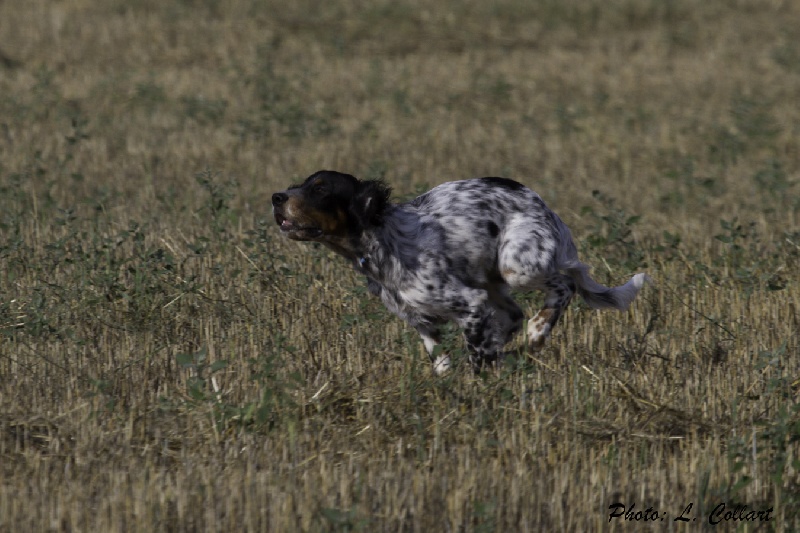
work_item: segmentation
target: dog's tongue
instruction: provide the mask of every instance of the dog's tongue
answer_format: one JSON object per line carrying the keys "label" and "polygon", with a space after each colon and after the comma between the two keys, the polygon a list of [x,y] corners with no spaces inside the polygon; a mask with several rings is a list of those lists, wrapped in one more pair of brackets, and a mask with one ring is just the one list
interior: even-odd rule
{"label": "dog's tongue", "polygon": [[293,225],[288,219],[284,219],[281,223],[280,227],[283,229],[291,229]]}

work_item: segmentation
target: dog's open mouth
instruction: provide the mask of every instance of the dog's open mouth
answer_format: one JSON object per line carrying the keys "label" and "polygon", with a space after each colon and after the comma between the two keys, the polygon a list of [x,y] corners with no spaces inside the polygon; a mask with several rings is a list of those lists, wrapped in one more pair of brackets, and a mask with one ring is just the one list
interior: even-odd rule
{"label": "dog's open mouth", "polygon": [[310,226],[302,226],[295,223],[279,213],[275,213],[274,215],[276,223],[278,224],[281,231],[291,238],[306,239],[311,239],[316,238],[322,235],[322,230],[318,228]]}

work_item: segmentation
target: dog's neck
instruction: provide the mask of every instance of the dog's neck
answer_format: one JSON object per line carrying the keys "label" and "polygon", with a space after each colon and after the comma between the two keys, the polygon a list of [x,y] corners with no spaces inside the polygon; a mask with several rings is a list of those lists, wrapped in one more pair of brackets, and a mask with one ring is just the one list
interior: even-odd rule
{"label": "dog's neck", "polygon": [[396,205],[386,211],[382,224],[365,229],[359,237],[354,248],[356,269],[380,282],[394,283],[419,268],[419,258],[422,251],[420,247],[426,242],[421,238],[423,229],[418,214],[402,205]]}
{"label": "dog's neck", "polygon": [[358,229],[359,231],[346,236],[326,236],[318,241],[347,260],[361,273],[378,280],[391,272],[396,274],[400,271],[413,270],[417,266],[419,250],[419,236],[420,228],[417,215],[395,204],[388,206],[384,212],[381,224]]}
{"label": "dog's neck", "polygon": [[346,236],[326,236],[318,240],[322,244],[334,252],[343,257],[349,262],[354,263],[358,270],[361,270],[360,266],[363,266],[365,257],[375,250],[375,246],[380,246],[382,228],[374,227]]}
{"label": "dog's neck", "polygon": [[360,255],[350,238],[340,238],[325,238],[319,240],[323,245],[350,261],[356,261]]}

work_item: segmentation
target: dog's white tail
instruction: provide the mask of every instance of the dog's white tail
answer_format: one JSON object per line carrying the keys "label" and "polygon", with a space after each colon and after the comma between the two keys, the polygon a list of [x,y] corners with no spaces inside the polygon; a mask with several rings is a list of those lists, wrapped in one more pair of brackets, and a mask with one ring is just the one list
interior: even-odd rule
{"label": "dog's white tail", "polygon": [[649,277],[643,273],[636,274],[625,284],[611,288],[603,286],[591,278],[588,274],[589,267],[582,263],[581,266],[565,270],[576,282],[578,292],[589,306],[596,309],[613,308],[623,311],[627,310]]}
{"label": "dog's white tail", "polygon": [[627,283],[620,286],[609,288],[593,280],[589,274],[590,267],[579,261],[576,248],[567,227],[561,222],[561,228],[562,234],[561,247],[559,251],[558,268],[574,279],[577,286],[577,291],[589,306],[596,309],[613,308],[622,311],[627,310],[645,283],[651,279],[644,273],[635,274]]}

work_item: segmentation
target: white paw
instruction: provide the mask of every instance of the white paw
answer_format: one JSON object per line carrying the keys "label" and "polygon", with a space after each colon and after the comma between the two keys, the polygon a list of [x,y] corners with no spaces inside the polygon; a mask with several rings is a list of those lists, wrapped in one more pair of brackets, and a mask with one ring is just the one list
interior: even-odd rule
{"label": "white paw", "polygon": [[528,339],[528,345],[531,350],[536,351],[541,350],[552,329],[549,323],[534,322],[533,319],[529,324],[527,329]]}
{"label": "white paw", "polygon": [[451,364],[450,358],[447,354],[442,354],[437,357],[433,363],[433,368],[434,372],[438,375],[442,375],[450,370]]}

